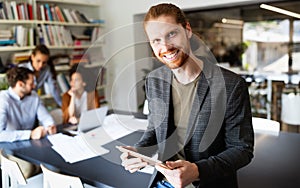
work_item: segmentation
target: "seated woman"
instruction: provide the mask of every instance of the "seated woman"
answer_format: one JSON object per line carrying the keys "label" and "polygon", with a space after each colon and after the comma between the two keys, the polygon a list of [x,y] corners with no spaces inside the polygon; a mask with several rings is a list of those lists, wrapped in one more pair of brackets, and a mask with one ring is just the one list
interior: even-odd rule
{"label": "seated woman", "polygon": [[96,89],[94,89],[91,91],[87,91],[86,88],[87,84],[86,80],[87,72],[83,66],[78,66],[78,64],[76,64],[71,67],[69,74],[70,78],[70,90],[64,93],[62,99],[63,124],[64,123],[78,124],[80,116],[83,111],[94,109],[99,107],[99,98]]}

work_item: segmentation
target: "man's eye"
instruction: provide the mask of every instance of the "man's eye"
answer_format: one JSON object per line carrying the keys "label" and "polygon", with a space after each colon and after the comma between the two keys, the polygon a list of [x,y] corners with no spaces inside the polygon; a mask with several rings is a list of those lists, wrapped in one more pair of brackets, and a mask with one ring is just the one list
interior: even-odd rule
{"label": "man's eye", "polygon": [[170,38],[174,37],[176,34],[176,33],[177,32],[173,31],[169,33],[168,36]]}
{"label": "man's eye", "polygon": [[160,43],[160,39],[156,39],[152,40],[153,45],[154,44],[156,44]]}

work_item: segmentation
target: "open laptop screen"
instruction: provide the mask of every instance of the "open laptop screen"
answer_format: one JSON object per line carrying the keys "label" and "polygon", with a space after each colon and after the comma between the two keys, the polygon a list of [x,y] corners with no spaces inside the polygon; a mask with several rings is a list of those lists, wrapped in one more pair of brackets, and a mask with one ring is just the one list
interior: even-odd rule
{"label": "open laptop screen", "polygon": [[78,131],[82,132],[86,132],[102,125],[105,118],[107,114],[108,108],[107,106],[106,106],[82,112],[80,118],[80,120],[78,126]]}

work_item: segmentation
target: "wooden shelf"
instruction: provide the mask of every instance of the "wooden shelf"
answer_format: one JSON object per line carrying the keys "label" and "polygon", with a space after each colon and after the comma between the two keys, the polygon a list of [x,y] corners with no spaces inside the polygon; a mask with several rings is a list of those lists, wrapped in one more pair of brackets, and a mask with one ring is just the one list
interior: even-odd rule
{"label": "wooden shelf", "polygon": [[0,52],[16,51],[19,51],[30,50],[34,49],[34,46],[27,46],[23,47],[13,46],[3,46],[1,47],[0,48]]}
{"label": "wooden shelf", "polygon": [[79,5],[89,6],[93,6],[97,7],[102,5],[101,4],[99,1],[98,3],[93,0],[85,0],[85,2],[82,2],[82,0],[36,0],[36,2],[41,3],[55,3],[62,4]]}
{"label": "wooden shelf", "polygon": [[46,46],[50,49],[71,49],[69,50],[76,49],[83,49],[94,48],[98,48],[102,46],[103,45],[94,45],[90,44],[92,45],[88,45],[74,46]]}
{"label": "wooden shelf", "polygon": [[49,21],[44,21],[38,20],[34,23],[39,24],[57,25],[69,26],[80,27],[99,27],[103,26],[103,24],[95,23],[75,23],[65,22]]}
{"label": "wooden shelf", "polygon": [[29,24],[27,25],[34,24],[38,21],[36,20],[6,20],[0,19],[0,24],[10,24],[14,25],[18,24],[23,25]]}

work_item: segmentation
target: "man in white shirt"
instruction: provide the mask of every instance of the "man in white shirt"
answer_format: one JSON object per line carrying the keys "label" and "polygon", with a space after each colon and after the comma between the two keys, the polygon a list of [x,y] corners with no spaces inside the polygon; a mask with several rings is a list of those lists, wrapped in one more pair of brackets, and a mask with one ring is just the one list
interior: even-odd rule
{"label": "man in white shirt", "polygon": [[[54,120],[43,105],[38,95],[33,89],[35,88],[34,79],[34,73],[30,70],[26,68],[22,67],[16,67],[9,70],[7,74],[7,78],[10,86],[8,90],[4,90],[0,92],[0,142],[11,142],[20,140],[33,139],[39,139],[43,137],[47,134],[52,134],[56,133],[56,127],[54,124]],[[40,125],[36,126],[36,120],[38,120]]]}

